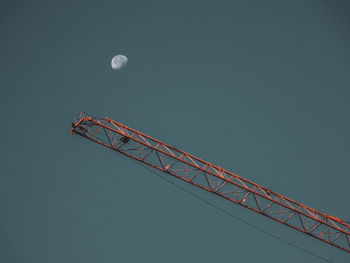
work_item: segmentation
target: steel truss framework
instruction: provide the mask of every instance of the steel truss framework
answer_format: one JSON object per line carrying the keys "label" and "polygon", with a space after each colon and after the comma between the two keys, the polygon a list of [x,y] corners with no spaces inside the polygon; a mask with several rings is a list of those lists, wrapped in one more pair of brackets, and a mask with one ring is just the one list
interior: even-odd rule
{"label": "steel truss framework", "polygon": [[72,124],[71,133],[80,135],[138,161],[148,165],[162,172],[173,176],[256,212],[336,247],[350,253],[350,224],[339,218],[325,214],[252,182],[222,168],[200,159],[126,126],[108,118],[97,118],[81,112]]}

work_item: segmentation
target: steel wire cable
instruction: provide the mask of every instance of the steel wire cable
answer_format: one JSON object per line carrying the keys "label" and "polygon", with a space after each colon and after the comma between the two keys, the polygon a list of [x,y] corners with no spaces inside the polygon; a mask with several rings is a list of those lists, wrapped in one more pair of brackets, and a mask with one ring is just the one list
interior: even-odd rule
{"label": "steel wire cable", "polygon": [[329,263],[334,263],[334,262],[330,260],[311,251],[296,245],[278,236],[259,227],[241,218],[209,201],[203,198],[181,186],[163,176],[152,169],[140,163],[135,160],[131,159],[134,162],[141,167],[147,170],[157,176],[181,190],[212,207],[237,220],[259,231],[277,240],[286,244],[303,252],[313,256],[322,260]]}

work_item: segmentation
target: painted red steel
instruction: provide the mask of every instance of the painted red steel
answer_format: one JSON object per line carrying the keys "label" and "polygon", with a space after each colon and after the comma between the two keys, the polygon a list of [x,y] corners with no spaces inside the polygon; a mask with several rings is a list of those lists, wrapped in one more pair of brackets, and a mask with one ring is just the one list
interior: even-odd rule
{"label": "painted red steel", "polygon": [[144,134],[108,118],[97,118],[84,113],[81,113],[72,124],[71,133],[80,135],[152,167],[166,174],[171,175],[240,205],[313,237],[350,253],[350,224],[339,218],[325,214],[252,182],[222,168],[200,159]]}

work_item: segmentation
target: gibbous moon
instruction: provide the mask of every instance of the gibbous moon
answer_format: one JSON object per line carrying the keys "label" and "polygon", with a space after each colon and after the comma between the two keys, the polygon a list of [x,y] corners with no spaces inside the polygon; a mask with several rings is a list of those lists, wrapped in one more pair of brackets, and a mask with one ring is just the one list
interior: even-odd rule
{"label": "gibbous moon", "polygon": [[111,66],[114,70],[118,70],[124,67],[125,67],[128,62],[128,58],[126,56],[122,55],[118,55],[114,56],[111,62]]}

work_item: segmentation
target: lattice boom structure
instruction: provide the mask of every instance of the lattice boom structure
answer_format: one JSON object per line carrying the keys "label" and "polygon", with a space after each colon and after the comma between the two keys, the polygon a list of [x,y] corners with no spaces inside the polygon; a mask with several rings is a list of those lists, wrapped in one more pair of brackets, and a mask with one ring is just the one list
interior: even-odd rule
{"label": "lattice boom structure", "polygon": [[339,218],[325,214],[252,182],[222,168],[200,159],[144,134],[108,118],[97,118],[81,113],[72,124],[71,133],[80,135],[109,148],[152,167],[162,172],[173,176],[217,195],[272,219],[350,253],[350,225],[346,222]]}

